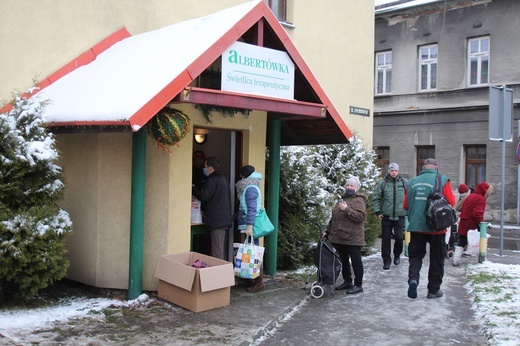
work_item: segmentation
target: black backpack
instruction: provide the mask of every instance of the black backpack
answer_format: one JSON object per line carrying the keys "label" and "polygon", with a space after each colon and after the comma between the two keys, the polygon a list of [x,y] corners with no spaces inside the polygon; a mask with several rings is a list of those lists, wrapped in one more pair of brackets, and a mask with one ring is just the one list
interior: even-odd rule
{"label": "black backpack", "polygon": [[454,209],[446,200],[441,191],[441,176],[438,172],[435,179],[435,189],[428,195],[425,213],[426,213],[426,221],[431,231],[439,231],[447,228],[456,223],[457,217]]}

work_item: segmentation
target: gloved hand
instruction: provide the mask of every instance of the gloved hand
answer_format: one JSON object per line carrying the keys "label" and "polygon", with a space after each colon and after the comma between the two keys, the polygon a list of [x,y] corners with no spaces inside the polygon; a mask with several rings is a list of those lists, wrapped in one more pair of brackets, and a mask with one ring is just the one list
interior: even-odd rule
{"label": "gloved hand", "polygon": [[248,236],[252,236],[253,234],[253,225],[247,225],[246,228],[246,235]]}

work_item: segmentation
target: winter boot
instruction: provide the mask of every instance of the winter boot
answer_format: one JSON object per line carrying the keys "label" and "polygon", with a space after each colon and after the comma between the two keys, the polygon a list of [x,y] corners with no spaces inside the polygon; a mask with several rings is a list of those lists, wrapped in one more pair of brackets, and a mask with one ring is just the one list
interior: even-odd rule
{"label": "winter boot", "polygon": [[254,283],[253,286],[252,286],[247,289],[247,291],[251,293],[255,293],[263,289],[265,286],[263,282],[263,278],[264,274],[263,269],[260,273],[260,275],[258,278],[254,279]]}
{"label": "winter boot", "polygon": [[460,264],[462,253],[464,249],[462,248],[464,247],[456,246],[452,261],[453,266],[459,266]]}

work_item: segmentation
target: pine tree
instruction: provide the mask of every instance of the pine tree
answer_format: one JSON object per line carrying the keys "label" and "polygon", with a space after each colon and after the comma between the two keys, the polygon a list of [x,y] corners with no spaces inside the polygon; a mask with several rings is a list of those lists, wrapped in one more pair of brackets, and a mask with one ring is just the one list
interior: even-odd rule
{"label": "pine tree", "polygon": [[53,135],[44,128],[42,113],[46,103],[37,95],[30,98],[15,92],[11,110],[0,115],[0,131],[2,135],[0,153],[0,291],[13,298],[30,299],[41,289],[65,277],[69,264],[65,256],[66,251],[63,237],[72,230],[72,223],[67,212],[60,209],[55,203],[63,197],[64,186],[61,168],[53,163],[59,156]]}
{"label": "pine tree", "polygon": [[311,263],[313,246],[319,241],[318,224],[323,231],[328,222],[333,205],[343,195],[345,182],[352,175],[358,176],[362,184],[361,192],[368,195],[367,206],[367,220],[365,224],[365,236],[367,247],[373,246],[380,231],[378,221],[371,209],[371,194],[380,176],[380,171],[374,162],[375,154],[372,149],[363,146],[361,140],[355,135],[349,144],[324,145],[289,147],[281,148],[281,172],[280,211],[279,218],[280,228],[279,235],[278,268],[283,269],[295,269],[305,263]]}

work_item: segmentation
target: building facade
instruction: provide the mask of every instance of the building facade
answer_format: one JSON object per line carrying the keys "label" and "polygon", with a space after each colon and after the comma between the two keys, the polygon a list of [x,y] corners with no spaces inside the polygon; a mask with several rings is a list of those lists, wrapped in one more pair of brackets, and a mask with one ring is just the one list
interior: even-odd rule
{"label": "building facade", "polygon": [[[143,1],[22,1],[0,3],[0,11],[4,14],[0,31],[3,53],[0,57],[0,99],[8,100],[13,90],[26,90],[34,79],[47,85],[41,92],[57,96],[48,110],[53,112],[50,128],[55,134],[66,181],[65,197],[60,206],[71,214],[73,234],[66,239],[71,264],[67,278],[96,287],[126,289],[134,281],[142,280],[143,290],[156,290],[155,269],[160,255],[193,250],[194,230],[190,217],[192,156],[197,149],[220,159],[223,172],[233,187],[241,165],[251,164],[264,175],[268,169],[265,158],[266,146],[276,145],[347,143],[352,131],[356,131],[368,146],[372,144],[372,109],[373,3],[362,0],[325,3],[310,1],[267,1],[271,6],[283,3],[283,11],[277,11],[278,20],[262,2],[238,0],[214,1],[197,0],[189,2],[163,0]],[[223,92],[213,85],[213,78],[220,65],[220,56],[233,40],[283,51],[296,65],[294,101]],[[149,59],[143,65],[132,65],[131,54],[145,58],[137,51],[170,30],[177,33],[148,46],[155,50],[166,44],[165,52],[176,46],[179,53],[172,56],[172,63],[198,49],[192,61],[155,93],[143,87],[148,71],[154,72]],[[149,135],[136,139],[154,112],[164,106],[171,106],[189,115],[190,121],[185,139],[169,151],[159,150]],[[111,108],[134,83],[142,93],[126,98],[128,105],[148,92],[147,102],[132,115],[95,122],[84,109]],[[132,270],[133,237],[135,204],[140,204],[143,227],[138,252],[143,251],[141,270]],[[122,83],[103,94],[98,90],[107,86],[98,81],[126,65],[135,67],[120,74]],[[145,193],[142,201],[135,201],[133,191],[138,155],[142,161],[140,180]],[[205,30],[218,29],[222,23],[233,27],[205,47]],[[262,186],[265,198],[273,201],[266,208],[274,208],[278,191],[271,182],[268,190]],[[267,238],[266,252],[276,260],[276,238]],[[225,116],[222,107],[249,109],[250,113]],[[63,85],[80,85],[69,101],[63,99],[63,92],[70,92]],[[105,74],[97,68],[124,51]],[[207,104],[215,98],[209,119],[201,104]],[[221,23],[215,23],[221,11],[231,11]],[[195,142],[194,134],[206,134],[204,143]],[[165,74],[176,68],[164,63],[160,67]],[[366,110],[369,116],[350,111],[351,107]],[[88,85],[70,83],[71,80],[87,81]],[[100,95],[94,102],[89,102],[92,93]],[[99,79],[89,79],[99,72]],[[280,168],[273,164],[270,172]],[[127,109],[123,101],[120,110]]]}
{"label": "building facade", "polygon": [[[417,175],[424,160],[429,157],[437,158],[440,172],[449,176],[455,193],[460,182],[474,187],[480,182],[485,181],[495,186],[495,191],[488,201],[487,220],[498,221],[502,219],[502,194],[504,198],[503,217],[505,222],[517,222],[518,180],[518,111],[520,84],[520,70],[517,65],[520,52],[515,33],[520,27],[520,8],[515,0],[457,0],[433,1],[397,1],[376,7],[375,21],[374,145],[380,165],[384,167],[390,162],[399,162],[402,175],[409,178]],[[496,129],[500,127],[503,115],[490,112],[490,92],[502,101],[502,92],[507,96],[506,136],[496,136]]]}

